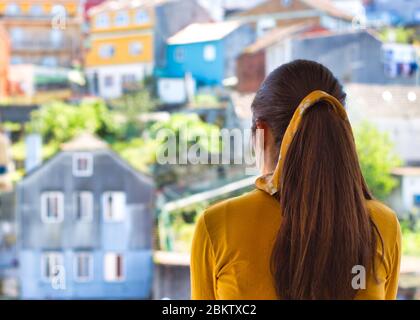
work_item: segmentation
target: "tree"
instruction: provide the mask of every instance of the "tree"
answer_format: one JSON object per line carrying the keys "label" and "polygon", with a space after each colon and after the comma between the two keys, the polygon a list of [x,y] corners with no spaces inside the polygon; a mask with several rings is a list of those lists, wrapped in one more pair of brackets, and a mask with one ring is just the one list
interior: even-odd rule
{"label": "tree", "polygon": [[137,89],[128,92],[121,97],[117,99],[112,100],[111,104],[114,109],[123,116],[125,123],[125,137],[130,138],[138,137],[143,129],[142,125],[139,118],[140,115],[152,111],[156,108],[157,102],[153,97],[150,90],[144,86],[146,85],[140,84]]}
{"label": "tree", "polygon": [[107,108],[103,101],[95,99],[81,101],[80,105],[72,105],[61,102],[53,102],[42,107],[31,114],[31,120],[26,128],[28,132],[36,132],[42,135],[44,142],[52,142],[60,144],[69,140],[81,133],[87,131],[96,134],[104,139],[110,139],[119,134],[117,124],[111,113]]}
{"label": "tree", "polygon": [[367,122],[362,122],[354,128],[356,145],[363,174],[370,189],[378,199],[384,200],[397,185],[398,181],[391,174],[392,169],[402,164],[401,161],[394,150],[394,146],[387,133],[381,132],[373,125]]}
{"label": "tree", "polygon": [[[220,140],[220,128],[215,125],[209,124],[201,120],[197,114],[183,114],[172,114],[168,120],[154,123],[145,131],[145,135],[158,143],[156,150],[157,154],[166,156],[169,148],[173,147],[174,154],[168,155],[168,159],[175,155],[177,160],[175,165],[160,164],[156,163],[154,170],[154,174],[157,186],[161,186],[177,182],[182,181],[187,185],[189,180],[200,176],[204,170],[202,165],[194,165],[189,162],[184,164],[180,163],[179,159],[188,160],[192,159],[185,159],[184,146],[188,151],[190,156],[192,149],[197,150],[197,153],[193,152],[193,155],[200,159],[204,156],[205,157],[216,154],[220,154],[222,144]],[[166,134],[171,132],[171,136]],[[168,139],[173,139],[174,141],[172,146],[172,140]]]}

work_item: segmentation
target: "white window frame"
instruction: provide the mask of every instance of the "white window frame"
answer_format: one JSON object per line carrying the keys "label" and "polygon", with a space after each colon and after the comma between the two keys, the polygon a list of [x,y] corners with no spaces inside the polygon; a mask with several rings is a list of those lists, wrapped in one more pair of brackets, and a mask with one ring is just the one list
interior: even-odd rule
{"label": "white window frame", "polygon": [[[88,177],[92,176],[93,172],[93,157],[91,153],[83,152],[79,152],[72,155],[72,172],[75,177]],[[79,170],[78,165],[78,161],[82,158],[86,158],[87,162],[87,169],[85,170]]]}
{"label": "white window frame", "polygon": [[138,80],[135,74],[123,74],[121,77],[121,82],[123,85],[126,84],[134,84],[138,82]]}
{"label": "white window frame", "polygon": [[109,14],[105,13],[100,13],[102,14],[98,14],[95,18],[95,27],[98,29],[102,29],[110,27],[110,19]]}
{"label": "white window frame", "polygon": [[16,43],[21,43],[24,38],[24,33],[22,29],[23,28],[17,27],[12,27],[9,32],[11,40]]}
{"label": "white window frame", "polygon": [[[142,42],[140,41],[134,41],[129,44],[129,52],[131,56],[140,56],[144,51],[144,46]],[[136,47],[137,46],[139,47]]]}
{"label": "white window frame", "polygon": [[115,55],[116,50],[114,45],[112,44],[102,44],[99,48],[99,56],[103,59],[109,59],[114,57]]}
{"label": "white window frame", "polygon": [[[64,270],[64,256],[62,252],[55,251],[51,251],[49,252],[43,252],[41,255],[41,277],[44,282],[51,282],[53,279],[54,275],[47,276],[45,273],[46,269],[47,258],[49,258],[54,257],[58,262],[55,266],[55,267],[59,266],[63,268]],[[50,271],[51,269],[51,264],[50,266]]]}
{"label": "white window frame", "polygon": [[[78,191],[73,194],[73,198],[74,216],[77,221],[84,222],[92,222],[93,220],[94,204],[93,197],[93,193],[89,191]],[[88,205],[87,203],[88,209],[87,208],[88,214],[85,216],[78,217],[78,212],[80,209],[78,205],[78,197],[79,195],[83,197],[87,197],[85,198],[88,199]]]}
{"label": "white window frame", "polygon": [[66,17],[67,15],[67,11],[65,6],[60,4],[56,4],[52,6],[51,11],[51,15],[55,17],[59,16]]}
{"label": "white window frame", "polygon": [[[104,221],[110,223],[117,223],[122,222],[125,220],[126,216],[126,195],[124,192],[118,191],[107,191],[102,194],[102,200],[101,198],[102,208],[102,213]],[[112,218],[107,215],[107,206],[106,199],[111,195],[122,196],[123,200],[122,199],[123,204],[122,213],[118,214],[117,218]]]}
{"label": "white window frame", "polygon": [[217,51],[216,46],[212,44],[207,44],[209,45],[205,45],[203,49],[203,59],[207,62],[214,62],[217,58]]}
{"label": "white window frame", "polygon": [[51,29],[49,36],[51,42],[55,47],[60,46],[63,44],[64,35],[62,30],[58,29]]}
{"label": "white window frame", "polygon": [[[62,192],[56,191],[49,191],[47,192],[43,192],[41,195],[41,220],[45,223],[60,223],[63,221],[64,217],[64,195]],[[54,196],[58,198],[58,213],[57,218],[52,218],[47,216],[47,205],[48,197],[52,197]]]}
{"label": "white window frame", "polygon": [[43,66],[54,67],[58,65],[57,57],[53,56],[45,56],[42,60],[42,64]]}
{"label": "white window frame", "polygon": [[114,18],[114,25],[117,27],[124,27],[129,26],[130,22],[130,16],[128,12],[126,11],[117,11]]}
{"label": "white window frame", "polygon": [[[74,255],[74,260],[73,264],[74,272],[74,278],[76,282],[83,283],[92,281],[94,276],[94,258],[92,253],[88,252],[76,252]],[[89,275],[87,277],[85,276],[81,276],[78,274],[79,268],[78,269],[79,265],[80,258],[88,258],[88,270]]]}
{"label": "white window frame", "polygon": [[34,3],[36,4],[32,4],[29,10],[29,14],[32,16],[41,16],[45,13],[44,12],[42,5],[38,3]]}
{"label": "white window frame", "polygon": [[[125,257],[122,253],[114,252],[106,252],[104,256],[103,265],[103,270],[104,280],[107,282],[121,282],[125,281],[126,275],[125,261]],[[114,276],[113,274],[111,278],[109,273],[113,270],[108,271],[109,263],[111,263],[111,260],[115,259],[114,263],[115,263],[118,256],[122,257],[121,258],[121,276],[117,278],[116,269],[112,271],[114,271]],[[116,268],[115,264],[113,268]]]}
{"label": "white window frame", "polygon": [[135,22],[137,25],[141,25],[146,24],[150,22],[150,16],[148,12],[140,9],[141,10],[137,10],[135,14]]}
{"label": "white window frame", "polygon": [[8,16],[16,16],[20,14],[21,14],[21,10],[20,6],[16,3],[10,3],[6,5],[5,10],[5,14]]}
{"label": "white window frame", "polygon": [[[105,88],[113,88],[115,86],[115,82],[116,80],[114,76],[115,75],[108,74],[106,75],[104,75],[103,80],[103,84]],[[111,84],[109,84],[107,83],[108,79],[111,79]]]}

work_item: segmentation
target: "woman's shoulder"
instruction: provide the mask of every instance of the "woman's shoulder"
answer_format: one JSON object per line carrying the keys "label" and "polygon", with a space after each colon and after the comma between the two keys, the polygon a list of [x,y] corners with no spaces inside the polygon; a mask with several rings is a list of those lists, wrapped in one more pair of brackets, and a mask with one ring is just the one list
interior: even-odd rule
{"label": "woman's shoulder", "polygon": [[246,225],[247,222],[262,218],[262,214],[268,218],[273,218],[269,215],[277,216],[280,209],[278,201],[263,191],[256,189],[255,190],[245,193],[239,196],[230,198],[216,203],[207,208],[203,213],[200,218],[210,232],[214,231],[214,232],[222,230],[230,226]]}
{"label": "woman's shoulder", "polygon": [[393,210],[383,203],[377,200],[368,200],[367,203],[367,207],[370,213],[373,220],[384,225],[384,227],[391,227],[395,228],[397,225],[399,226],[397,215],[394,210]]}
{"label": "woman's shoulder", "polygon": [[385,242],[388,238],[391,242],[399,239],[401,231],[399,221],[396,213],[390,208],[381,202],[377,200],[368,200],[367,203],[367,207],[369,211],[371,217],[382,237]]}
{"label": "woman's shoulder", "polygon": [[221,216],[229,214],[230,216],[234,216],[239,213],[242,217],[247,214],[253,214],[257,208],[259,213],[264,209],[268,209],[272,208],[278,212],[279,204],[274,198],[261,190],[255,189],[255,190],[245,193],[239,196],[230,198],[216,203],[207,208],[204,213],[205,217],[211,219],[216,218],[220,218]]}

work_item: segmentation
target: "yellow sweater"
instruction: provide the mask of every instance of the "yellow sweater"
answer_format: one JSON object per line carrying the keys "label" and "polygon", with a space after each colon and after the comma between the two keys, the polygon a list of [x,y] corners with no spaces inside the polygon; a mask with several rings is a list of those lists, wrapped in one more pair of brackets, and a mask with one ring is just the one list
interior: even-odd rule
{"label": "yellow sweater", "polygon": [[[272,246],[281,221],[280,208],[279,202],[266,193],[260,190],[255,190],[244,195],[218,203],[205,211],[198,221],[192,245],[191,264],[191,275],[192,299],[276,299],[275,291],[269,265]],[[378,240],[377,275],[380,281],[376,282],[372,277],[367,276],[366,289],[358,292],[356,299],[395,299],[397,294],[401,251],[401,235],[399,223],[394,212],[378,201],[368,201],[367,205],[372,218],[382,237],[384,244],[384,264],[379,259],[383,248]]]}

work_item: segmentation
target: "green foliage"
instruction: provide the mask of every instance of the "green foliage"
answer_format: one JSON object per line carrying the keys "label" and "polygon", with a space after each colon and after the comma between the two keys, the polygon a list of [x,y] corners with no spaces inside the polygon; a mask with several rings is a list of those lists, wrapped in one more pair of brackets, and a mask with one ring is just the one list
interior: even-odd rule
{"label": "green foliage", "polygon": [[209,153],[219,153],[221,149],[221,143],[220,139],[216,139],[216,137],[220,137],[220,128],[215,125],[209,124],[202,121],[197,114],[172,114],[169,120],[164,122],[157,122],[149,128],[148,133],[152,139],[157,139],[161,144],[163,149],[168,141],[167,136],[159,133],[164,132],[170,132],[174,133],[176,140],[179,144],[183,144],[190,146],[194,144],[198,144],[202,150],[206,151]]}
{"label": "green foliage", "polygon": [[143,129],[139,120],[139,115],[149,112],[153,111],[157,106],[157,102],[152,96],[149,90],[143,88],[126,94],[120,98],[111,101],[111,104],[115,110],[123,116],[125,123],[125,130],[124,134],[127,138],[138,137],[142,129]]}
{"label": "green foliage", "polygon": [[159,143],[156,141],[148,139],[147,140],[138,138],[136,138],[127,142],[125,141],[119,141],[114,143],[112,147],[118,154],[135,168],[140,171],[150,173],[150,166],[154,164],[156,160],[156,153]]}
{"label": "green foliage", "polygon": [[397,28],[387,28],[382,31],[380,35],[381,40],[385,42],[407,43],[412,43],[415,38],[415,30],[413,29],[409,29],[401,27]]}
{"label": "green foliage", "polygon": [[173,230],[174,242],[173,244],[174,246],[173,250],[180,252],[190,252],[190,247],[194,232],[195,228],[195,222],[199,216],[211,203],[204,201],[174,211],[170,213],[171,226]]}
{"label": "green foliage", "polygon": [[384,200],[397,185],[397,181],[391,174],[391,170],[401,164],[401,161],[394,151],[394,146],[389,137],[388,134],[380,132],[376,127],[367,122],[364,122],[355,127],[355,140],[362,171],[369,187],[375,196],[379,199]]}
{"label": "green foliage", "polygon": [[215,95],[211,94],[200,94],[195,96],[193,101],[191,103],[192,107],[196,107],[200,108],[205,107],[216,107],[220,105],[220,103],[218,99]]}
{"label": "green foliage", "polygon": [[4,122],[3,124],[2,122],[2,127],[8,132],[19,132],[21,129],[22,125],[18,123],[10,122]]}
{"label": "green foliage", "polygon": [[33,112],[31,116],[31,120],[27,127],[27,132],[37,132],[41,134],[44,141],[48,142],[53,141],[58,145],[69,140],[83,132],[88,132],[96,134],[104,138],[111,137],[119,133],[112,116],[103,102],[99,100],[87,100],[78,105],[70,105],[63,102],[54,102],[44,106],[38,110]]}
{"label": "green foliage", "polygon": [[417,222],[414,227],[410,221],[401,221],[402,239],[403,237],[402,246],[402,254],[410,256],[420,256],[420,227]]}

